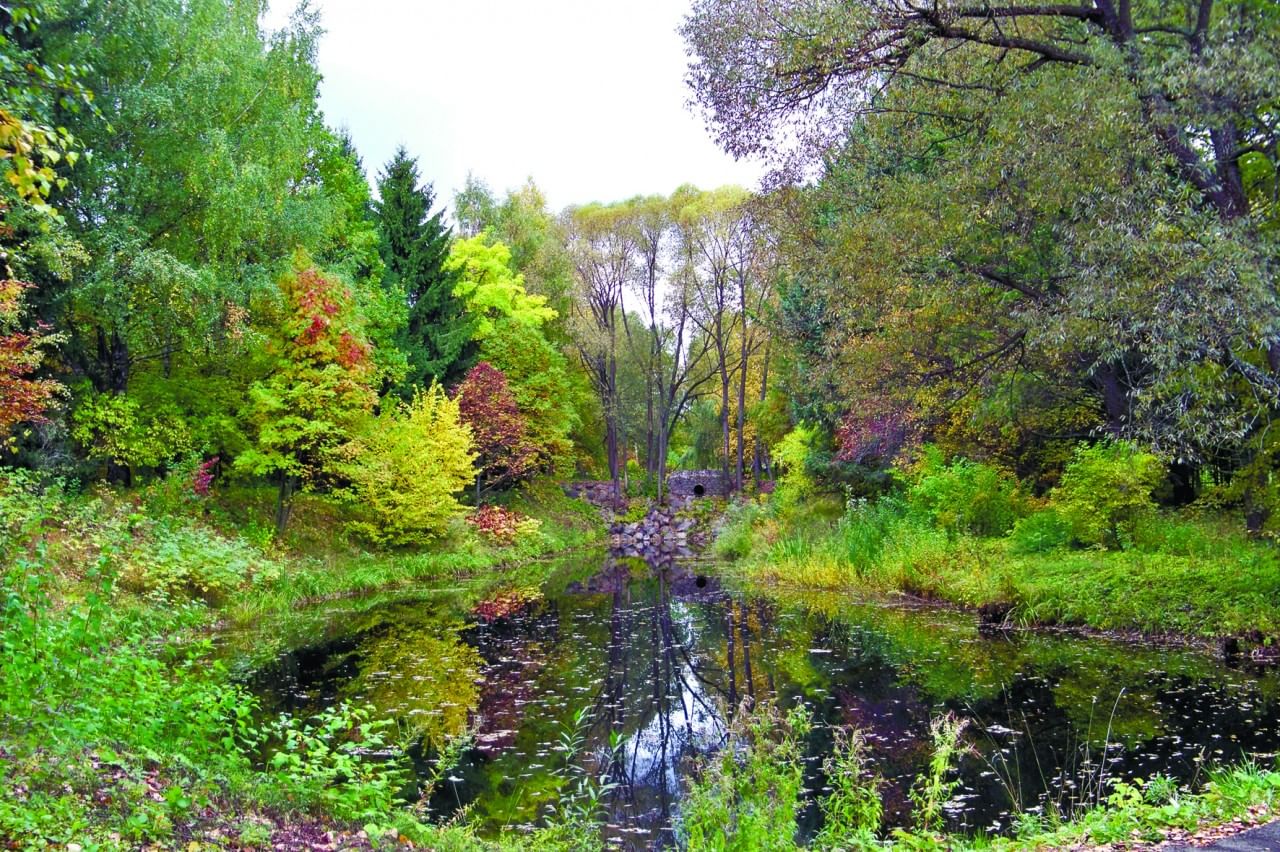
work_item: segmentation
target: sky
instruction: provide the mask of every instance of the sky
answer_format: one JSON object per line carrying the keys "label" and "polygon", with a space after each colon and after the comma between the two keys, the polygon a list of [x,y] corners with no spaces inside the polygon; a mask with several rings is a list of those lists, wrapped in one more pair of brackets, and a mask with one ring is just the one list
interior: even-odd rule
{"label": "sky", "polygon": [[[620,200],[638,194],[668,194],[683,182],[709,188],[732,183],[754,188],[763,170],[756,162],[736,162],[713,143],[700,118],[686,104],[690,93],[682,81],[688,58],[677,30],[688,10],[689,0],[312,0],[326,31],[320,45],[321,105],[330,126],[348,128],[372,177],[402,143],[419,158],[420,172],[435,185],[438,198],[449,204],[470,171],[500,195],[532,178],[546,194],[552,210],[579,203]],[[276,0],[265,24],[274,28],[287,19],[292,2]]]}

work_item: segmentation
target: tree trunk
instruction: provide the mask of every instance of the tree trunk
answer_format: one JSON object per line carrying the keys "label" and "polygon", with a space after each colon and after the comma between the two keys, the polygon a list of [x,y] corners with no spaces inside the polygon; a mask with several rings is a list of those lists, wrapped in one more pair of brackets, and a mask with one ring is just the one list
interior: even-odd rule
{"label": "tree trunk", "polygon": [[726,479],[730,479],[731,473],[730,466],[731,462],[730,443],[731,433],[729,416],[730,394],[730,381],[725,354],[722,349],[720,357],[721,399],[720,417],[722,433],[722,448],[723,458],[722,471]]}
{"label": "tree trunk", "polygon": [[1108,432],[1114,437],[1120,437],[1128,418],[1127,396],[1121,385],[1118,371],[1114,365],[1109,364],[1094,370],[1093,381],[1101,394]]}
{"label": "tree trunk", "polygon": [[283,539],[291,513],[293,498],[298,478],[281,470],[279,478],[279,486],[276,509],[276,539]]}
{"label": "tree trunk", "polygon": [[737,433],[735,487],[737,491],[742,491],[744,487],[745,418],[745,403],[749,354],[746,330],[746,319],[744,313],[741,337],[740,372],[738,384],[737,403],[738,408],[736,422]]}
{"label": "tree trunk", "polygon": [[657,446],[658,455],[656,475],[657,479],[656,488],[657,502],[661,505],[665,494],[665,483],[667,460],[667,448],[668,438],[665,417],[658,427]]}
{"label": "tree trunk", "polygon": [[655,454],[656,435],[654,425],[654,414],[652,381],[646,378],[646,454],[645,467],[647,472],[651,474],[656,473],[656,461]]}
{"label": "tree trunk", "polygon": [[622,497],[619,424],[620,404],[617,381],[616,328],[611,326],[608,368],[609,412],[609,456],[610,474],[614,484],[615,496]]}
{"label": "tree trunk", "polygon": [[[753,479],[755,487],[759,490],[764,457],[763,441],[757,430],[753,456]],[[762,365],[762,378],[759,396],[759,401],[762,407],[767,395],[767,388],[770,347],[770,338],[766,336],[764,345]]]}

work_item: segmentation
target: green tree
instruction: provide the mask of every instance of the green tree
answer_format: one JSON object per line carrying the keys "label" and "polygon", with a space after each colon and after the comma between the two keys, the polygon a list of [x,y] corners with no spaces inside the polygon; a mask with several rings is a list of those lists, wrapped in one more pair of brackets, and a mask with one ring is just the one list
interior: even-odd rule
{"label": "green tree", "polygon": [[523,276],[511,269],[511,250],[501,242],[494,241],[483,234],[472,238],[454,241],[444,268],[457,275],[456,296],[464,302],[473,322],[475,339],[484,340],[494,334],[497,321],[504,318],[537,329],[558,315],[548,304],[545,296],[529,294],[525,288]]}
{"label": "green tree", "polygon": [[813,386],[848,408],[873,394],[913,411],[935,438],[981,446],[1023,469],[1061,460],[1062,445],[1097,430],[1140,439],[1179,459],[1239,462],[1280,411],[1280,312],[1273,285],[1276,248],[1269,191],[1275,163],[1274,97],[1280,81],[1280,16],[1263,4],[1215,0],[1156,4],[850,4],[805,0],[779,12],[751,2],[698,3],[684,30],[695,58],[689,78],[723,145],[737,154],[762,153],[773,158],[780,180],[818,171],[820,182],[795,194],[788,249],[794,286],[783,301],[795,348],[819,368],[798,378],[796,397],[808,404]]}
{"label": "green tree", "polygon": [[464,373],[471,360],[472,321],[464,314],[464,301],[455,295],[458,274],[445,263],[450,254],[450,233],[442,211],[432,212],[434,193],[431,184],[422,184],[416,160],[401,146],[385,167],[378,180],[379,200],[375,206],[381,237],[381,252],[386,270],[383,285],[388,292],[399,294],[408,305],[408,317],[401,339],[408,361],[408,370],[399,390],[407,396],[434,380],[450,383]]}
{"label": "green tree", "polygon": [[581,381],[577,381],[568,358],[547,340],[540,330],[508,317],[495,322],[494,333],[481,343],[481,358],[504,373],[521,415],[525,419],[527,438],[537,450],[536,471],[564,476],[571,475],[573,464],[573,435],[582,425],[582,410],[588,406],[590,392]]}
{"label": "green tree", "polygon": [[255,475],[277,477],[279,488],[276,517],[277,534],[283,535],[298,486],[312,487],[330,470],[336,449],[347,443],[364,414],[371,410],[376,399],[372,384],[376,375],[371,350],[353,306],[353,294],[340,280],[317,269],[305,255],[297,256],[293,273],[283,277],[279,285],[282,304],[275,327],[269,330],[275,366],[270,375],[250,387],[246,416],[255,437],[253,446],[236,458],[236,468]]}

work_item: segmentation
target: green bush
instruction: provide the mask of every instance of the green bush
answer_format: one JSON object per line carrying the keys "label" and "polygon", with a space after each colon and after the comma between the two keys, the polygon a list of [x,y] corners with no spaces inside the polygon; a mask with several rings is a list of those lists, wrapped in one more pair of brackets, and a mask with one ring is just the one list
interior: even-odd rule
{"label": "green bush", "polygon": [[134,521],[130,526],[135,540],[123,559],[120,581],[125,588],[145,592],[159,591],[173,597],[198,597],[210,602],[222,601],[232,592],[252,581],[270,581],[281,576],[280,566],[257,548],[240,539],[226,538],[205,528],[172,517],[156,522]]}
{"label": "green bush", "polygon": [[1060,485],[1051,492],[1051,500],[1069,526],[1074,540],[1085,546],[1132,547],[1137,526],[1153,514],[1155,505],[1151,495],[1164,476],[1165,467],[1159,458],[1126,442],[1106,441],[1092,445],[1079,447],[1065,470]]}
{"label": "green bush", "polygon": [[438,385],[419,392],[410,403],[395,407],[387,404],[379,417],[370,419],[356,438],[342,448],[336,470],[350,481],[342,495],[360,516],[348,524],[353,533],[375,544],[394,547],[428,544],[444,535],[452,519],[465,513],[456,496],[475,480],[473,443],[470,429],[461,422],[458,401],[449,399]]}
{"label": "green bush", "polygon": [[1028,554],[1049,552],[1063,547],[1069,544],[1072,538],[1071,526],[1057,509],[1049,507],[1018,520],[1015,524],[1010,536],[1011,551],[1016,554]]}
{"label": "green bush", "polygon": [[812,447],[817,436],[814,429],[801,424],[788,433],[773,449],[773,459],[776,468],[779,472],[773,496],[774,503],[780,510],[785,512],[795,508],[804,500],[814,495],[815,483],[808,469],[808,461]]}
{"label": "green bush", "polygon": [[731,505],[726,511],[712,546],[713,553],[718,557],[735,560],[745,558],[753,549],[755,522],[765,513],[765,507],[756,502],[739,502]]}
{"label": "green bush", "polygon": [[908,500],[912,510],[924,515],[950,534],[968,533],[981,536],[1001,536],[1009,532],[1018,518],[1027,512],[1028,502],[1015,479],[1007,473],[989,464],[962,459],[947,463],[941,450],[934,445],[926,445],[919,460],[909,473],[911,482],[908,492]]}
{"label": "green bush", "polygon": [[861,575],[882,557],[886,543],[899,527],[905,516],[905,508],[900,501],[887,497],[874,502],[860,499],[850,501],[837,526],[837,536],[842,551],[839,555]]}
{"label": "green bush", "polygon": [[796,707],[785,718],[772,706],[739,715],[729,733],[729,743],[705,763],[682,804],[678,832],[685,847],[691,850],[744,850],[795,850],[796,817],[801,807],[804,783],[803,744],[812,724],[806,710]]}

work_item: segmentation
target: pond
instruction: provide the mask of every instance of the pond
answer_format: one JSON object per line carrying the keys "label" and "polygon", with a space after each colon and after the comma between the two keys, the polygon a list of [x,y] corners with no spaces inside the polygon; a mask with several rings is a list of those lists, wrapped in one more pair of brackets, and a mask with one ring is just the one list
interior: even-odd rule
{"label": "pond", "polygon": [[[890,826],[910,819],[909,788],[928,761],[930,720],[950,711],[968,720],[958,791],[946,810],[951,830],[994,833],[1008,830],[1015,809],[1055,807],[1065,810],[1088,800],[1105,780],[1166,774],[1195,786],[1212,765],[1280,749],[1280,678],[1276,673],[1232,668],[1205,652],[1042,633],[981,635],[971,614],[820,595],[745,595],[708,565],[692,562],[661,569],[597,554],[569,559],[541,583],[515,581],[500,590],[463,585],[426,587],[381,597],[328,605],[229,639],[247,681],[268,709],[307,713],[339,701],[369,703],[421,744],[412,751],[424,773],[444,738],[472,729],[475,742],[438,788],[431,809],[442,817],[465,805],[484,831],[535,825],[555,803],[565,780],[562,736],[585,711],[580,766],[618,782],[607,798],[608,835],[620,847],[649,848],[667,844],[692,761],[722,746],[731,716],[748,700],[775,699],[782,707],[804,704],[816,723],[807,743],[809,790],[822,791],[821,765],[836,726],[855,726],[866,732],[876,770],[885,778],[884,806]],[[802,831],[816,831],[821,814],[811,805],[802,817]]]}

